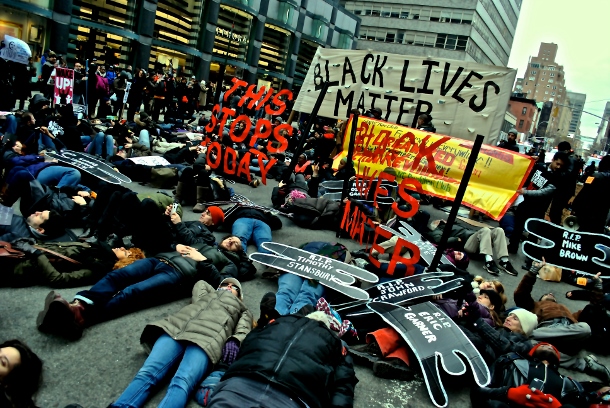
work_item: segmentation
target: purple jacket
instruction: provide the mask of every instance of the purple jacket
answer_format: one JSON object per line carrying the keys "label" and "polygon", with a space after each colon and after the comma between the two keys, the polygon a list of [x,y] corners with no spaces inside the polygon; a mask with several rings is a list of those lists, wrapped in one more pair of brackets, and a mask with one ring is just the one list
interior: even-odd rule
{"label": "purple jacket", "polygon": [[[458,312],[461,308],[458,308],[457,304],[457,300],[448,298],[433,301],[436,305],[444,311],[451,319],[455,320],[459,319]],[[478,306],[480,313],[482,319],[488,324],[492,327],[495,327],[495,322],[491,315],[489,310],[484,306],[476,302],[475,304]]]}

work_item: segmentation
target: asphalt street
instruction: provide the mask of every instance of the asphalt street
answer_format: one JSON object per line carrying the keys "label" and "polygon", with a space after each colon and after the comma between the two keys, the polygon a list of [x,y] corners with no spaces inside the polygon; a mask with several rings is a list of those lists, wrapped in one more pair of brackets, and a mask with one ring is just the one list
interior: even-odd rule
{"label": "asphalt street", "polygon": [[[146,355],[139,343],[140,334],[147,323],[155,321],[177,311],[191,300],[187,299],[164,304],[86,329],[82,338],[73,342],[41,333],[37,330],[35,322],[49,288],[40,286],[22,288],[0,288],[0,324],[1,340],[18,338],[27,342],[45,362],[44,381],[36,400],[40,407],[63,407],[71,403],[78,403],[86,407],[105,407],[121,394],[146,359]],[[369,368],[356,367],[359,382],[356,389],[354,406],[358,408],[373,407],[433,407],[422,378],[419,374],[414,381],[406,382],[378,379]],[[297,227],[288,218],[282,218],[284,228],[274,232],[274,241],[296,246],[309,241],[337,241],[333,231],[314,231]],[[442,376],[449,398],[449,407],[470,407],[468,388],[473,382],[469,371],[460,377]],[[255,280],[243,283],[245,302],[257,318],[259,314],[259,301],[264,293],[278,288],[276,282],[260,278],[260,273],[267,268],[262,265],[257,265],[259,272]],[[563,283],[552,283],[539,280],[534,289],[534,298],[549,292],[556,293],[560,302],[564,302],[575,312],[587,303],[566,300],[564,294],[573,287]],[[271,205],[271,189],[278,184],[272,180],[256,189],[240,184],[231,185],[235,191],[262,205]],[[512,263],[520,272],[520,277],[515,277],[504,274],[500,276],[509,297],[508,307],[514,305],[511,296],[524,272],[520,267],[524,260],[522,254],[511,256]],[[491,278],[482,268],[482,260],[475,259],[470,263],[469,272]],[[151,398],[146,407],[156,406],[163,397],[165,386]],[[430,206],[421,207],[432,213],[433,218],[446,218],[447,214]],[[71,288],[58,291],[70,301],[74,294],[84,288]],[[343,238],[342,243],[352,250],[360,249],[359,243]],[[132,182],[129,187],[139,192],[156,190]],[[183,218],[188,221],[197,219],[200,214],[194,214],[188,206]],[[587,379],[585,374],[571,373],[576,379]],[[226,235],[226,231],[216,232],[217,237]],[[601,361],[607,364],[610,360],[604,356]],[[250,246],[247,252],[254,252],[254,247]],[[191,401],[189,407],[199,406]],[[485,221],[494,226],[494,221]]]}

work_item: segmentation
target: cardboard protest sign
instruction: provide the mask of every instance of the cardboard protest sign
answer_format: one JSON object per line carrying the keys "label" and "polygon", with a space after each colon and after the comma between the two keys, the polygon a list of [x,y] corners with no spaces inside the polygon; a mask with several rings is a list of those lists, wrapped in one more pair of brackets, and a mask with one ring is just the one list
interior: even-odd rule
{"label": "cardboard protest sign", "polygon": [[127,103],[132,83],[128,81],[126,84],[126,87],[123,99],[123,104]]}
{"label": "cardboard protest sign", "polygon": [[531,218],[526,221],[525,228],[530,234],[541,239],[539,243],[526,241],[522,245],[523,254],[541,263],[543,256],[547,264],[593,276],[598,272],[602,273],[601,278],[610,280],[610,237],[602,234],[574,231],[544,220]]}
{"label": "cardboard protest sign", "polygon": [[73,99],[74,77],[74,70],[65,68],[61,68],[57,67],[59,68],[55,68],[54,85],[54,104],[71,104]]}
{"label": "cardboard protest sign", "polygon": [[132,161],[137,164],[148,166],[166,166],[171,164],[164,158],[160,156],[145,156],[141,157],[134,157],[127,159]]}
{"label": "cardboard protest sign", "polygon": [[517,70],[501,67],[448,59],[399,55],[370,50],[344,50],[319,47],[313,59],[294,107],[299,112],[311,112],[323,82],[329,82],[330,86],[320,110],[326,117],[347,118],[351,109],[358,108],[362,113],[374,107],[381,109],[383,120],[416,128],[418,116],[423,113],[431,114],[438,132],[473,141],[477,134],[485,134],[487,143],[494,143],[499,135]]}
{"label": "cardboard protest sign", "polygon": [[[290,124],[282,124],[274,127],[269,119],[261,118],[254,125],[249,116],[244,114],[237,114],[236,110],[230,108],[228,102],[232,95],[238,91],[242,92],[238,107],[257,111],[264,110],[266,114],[273,116],[280,116],[286,110],[286,100],[293,100],[293,93],[285,88],[277,92],[272,88],[267,89],[263,86],[257,89],[257,86],[233,77],[233,86],[224,93],[223,108],[218,104],[213,107],[209,122],[204,131],[210,133],[214,132],[222,138],[223,133],[227,131],[233,144],[247,143],[248,151],[239,155],[234,148],[222,144],[218,141],[213,141],[208,147],[206,155],[208,165],[213,169],[228,175],[242,176],[251,182],[251,174],[249,168],[251,160],[258,158],[262,183],[266,185],[266,176],[269,170],[277,161],[255,147],[259,144],[264,144],[268,153],[272,154],[285,152],[288,146],[288,139],[292,136],[293,128]],[[251,129],[254,129],[252,137],[247,141]]]}
{"label": "cardboard protest sign", "polygon": [[[408,180],[416,180],[421,186],[420,192],[452,201],[455,197],[473,146],[473,142],[437,134],[430,134],[426,132],[359,116],[358,120],[353,159],[358,178],[366,179],[379,177],[386,169],[391,168],[397,181]],[[518,195],[516,191],[522,187],[534,164],[531,157],[496,147],[484,146],[479,155],[463,201],[464,205],[486,214],[496,220],[500,219]],[[346,157],[350,138],[344,137],[344,150],[334,158],[336,163]],[[345,134],[349,135],[353,124],[350,119]]]}
{"label": "cardboard protest sign", "polygon": [[71,165],[77,168],[77,169],[85,171],[109,183],[114,184],[131,183],[131,179],[130,179],[119,172],[114,170],[114,168],[93,156],[83,152],[77,152],[65,150],[61,153],[49,152],[45,152],[45,155],[57,160],[63,163]]}
{"label": "cardboard protest sign", "polygon": [[355,282],[354,275],[361,279],[376,282],[379,278],[370,272],[342,262],[285,245],[271,242],[261,244],[266,249],[275,252],[275,254],[256,253],[250,254],[249,259],[276,268],[283,271],[292,273],[307,279],[315,280],[325,286],[333,289],[351,298],[361,300],[368,300],[368,295],[366,291],[349,285]]}
{"label": "cardboard protest sign", "polygon": [[483,358],[474,346],[455,323],[438,308],[429,302],[420,303],[407,308],[383,302],[370,302],[366,305],[381,317],[387,323],[396,330],[407,343],[415,355],[420,365],[429,394],[434,405],[438,407],[445,407],[448,403],[447,395],[439,373],[439,362],[445,372],[451,375],[461,375],[465,373],[467,368],[460,356],[464,357],[470,366],[478,386],[485,386],[491,382],[490,372]]}
{"label": "cardboard protest sign", "polygon": [[27,65],[29,63],[29,59],[32,55],[29,45],[23,41],[17,38],[11,36],[5,33],[4,38],[5,47],[0,50],[0,57],[8,61],[11,61]]}

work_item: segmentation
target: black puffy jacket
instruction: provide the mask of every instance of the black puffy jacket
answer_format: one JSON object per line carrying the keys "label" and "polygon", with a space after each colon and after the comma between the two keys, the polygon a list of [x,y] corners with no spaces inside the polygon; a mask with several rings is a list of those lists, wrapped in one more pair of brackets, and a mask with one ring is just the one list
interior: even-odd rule
{"label": "black puffy jacket", "polygon": [[340,339],[321,322],[305,317],[290,315],[281,317],[266,326],[253,330],[242,343],[237,359],[223,376],[222,380],[234,377],[247,377],[272,383],[285,391],[288,395],[301,399],[310,407],[353,407],[354,387],[358,381],[353,369],[351,356],[347,355]]}

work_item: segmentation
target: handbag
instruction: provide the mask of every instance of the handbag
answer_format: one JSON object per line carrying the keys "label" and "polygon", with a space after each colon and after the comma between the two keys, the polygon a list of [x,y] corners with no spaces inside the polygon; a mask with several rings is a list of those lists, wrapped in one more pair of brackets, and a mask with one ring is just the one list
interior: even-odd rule
{"label": "handbag", "polygon": [[21,251],[12,248],[11,244],[7,242],[3,241],[0,241],[0,257],[14,258],[16,259],[25,258],[25,253]]}

